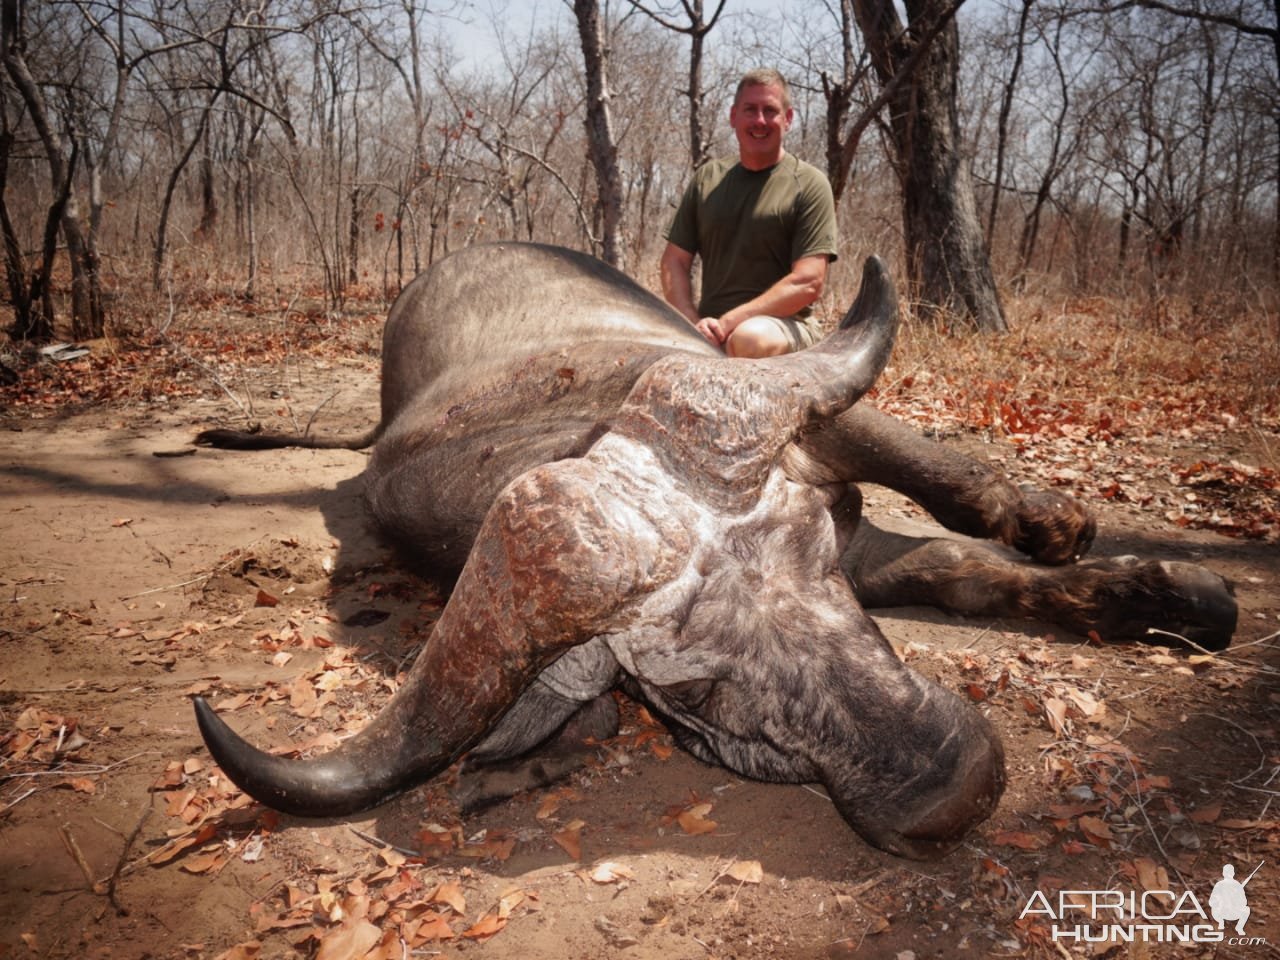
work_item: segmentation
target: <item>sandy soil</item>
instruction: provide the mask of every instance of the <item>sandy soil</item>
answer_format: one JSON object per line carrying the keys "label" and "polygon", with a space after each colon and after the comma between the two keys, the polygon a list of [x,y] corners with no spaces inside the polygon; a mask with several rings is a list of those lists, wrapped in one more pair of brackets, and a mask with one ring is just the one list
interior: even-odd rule
{"label": "sandy soil", "polygon": [[[879,611],[876,618],[903,655],[988,713],[1006,740],[1010,787],[996,816],[940,864],[911,864],[867,848],[814,789],[755,784],[671,750],[669,738],[628,705],[626,730],[566,785],[528,793],[463,819],[449,800],[447,776],[356,820],[311,822],[279,817],[242,800],[209,763],[186,695],[205,691],[255,743],[325,745],[324,734],[359,727],[387,696],[389,681],[430,631],[441,598],[399,569],[364,525],[359,499],[363,454],[339,451],[235,454],[188,448],[192,433],[235,412],[225,400],[161,400],[38,419],[23,408],[3,413],[0,455],[0,956],[140,958],[442,956],[697,960],[757,957],[1276,956],[1280,929],[1280,695],[1277,691],[1280,557],[1275,545],[1180,530],[1120,505],[1105,505],[1099,551],[1198,559],[1235,581],[1242,613],[1235,650],[1212,660],[1145,646],[1098,647],[1038,624],[955,621],[923,609]],[[1203,903],[1227,861],[1245,873],[1267,860],[1248,888],[1253,914],[1247,933],[1268,943],[1243,946],[1085,946],[1051,941],[1045,917],[1018,917],[1034,891],[1192,889]],[[377,414],[374,362],[362,359],[318,365],[272,386],[294,410],[308,410],[341,387],[324,412],[325,429],[362,428]],[[905,516],[911,510],[885,492],[872,492],[868,510]]]}

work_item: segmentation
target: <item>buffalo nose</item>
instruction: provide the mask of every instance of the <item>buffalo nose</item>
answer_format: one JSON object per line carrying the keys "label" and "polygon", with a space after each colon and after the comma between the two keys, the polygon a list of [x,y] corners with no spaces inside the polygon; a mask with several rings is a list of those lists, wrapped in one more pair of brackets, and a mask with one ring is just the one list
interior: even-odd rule
{"label": "buffalo nose", "polygon": [[1000,741],[982,720],[982,730],[969,741],[969,747],[944,793],[936,802],[926,806],[901,826],[899,833],[903,854],[919,859],[932,859],[944,855],[956,846],[971,829],[989,817],[997,805],[1005,785],[1005,773],[1003,749]]}

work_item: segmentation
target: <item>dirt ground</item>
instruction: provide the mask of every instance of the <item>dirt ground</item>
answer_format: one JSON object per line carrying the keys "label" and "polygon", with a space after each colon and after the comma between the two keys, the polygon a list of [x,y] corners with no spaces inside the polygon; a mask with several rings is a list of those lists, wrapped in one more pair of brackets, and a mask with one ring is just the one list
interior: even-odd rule
{"label": "dirt ground", "polygon": [[[903,656],[988,714],[1005,740],[1010,785],[997,814],[941,863],[913,864],[870,849],[851,832],[818,789],[758,784],[692,760],[632,704],[623,734],[566,784],[520,795],[479,814],[460,818],[444,777],[358,819],[314,822],[279,816],[247,802],[216,772],[197,733],[188,694],[204,692],[236,728],[261,745],[323,747],[373,713],[439,613],[442,598],[399,569],[364,524],[359,495],[364,454],[336,450],[238,454],[190,448],[194,430],[231,419],[236,406],[210,392],[203,397],[154,396],[72,413],[9,407],[0,425],[0,958],[464,957],[701,960],[758,957],[1259,957],[1280,955],[1280,651],[1280,551],[1275,543],[1181,529],[1129,504],[1101,502],[1098,554],[1130,553],[1200,561],[1235,582],[1242,615],[1234,648],[1218,658],[1144,645],[1102,646],[1039,624],[954,620],[924,609],[878,610],[876,619]],[[1051,918],[1024,909],[1037,891],[1055,905],[1060,890],[1191,890],[1204,905],[1226,862],[1242,877],[1265,859],[1249,887],[1248,945],[1083,944],[1050,938]],[[254,388],[266,413],[309,411],[324,401],[324,429],[362,429],[376,417],[376,360],[357,357],[265,372]],[[868,511],[905,518],[913,510],[885,491],[870,491]],[[1257,431],[1235,437],[1239,461],[1277,439]],[[982,457],[1008,452],[972,444]]]}

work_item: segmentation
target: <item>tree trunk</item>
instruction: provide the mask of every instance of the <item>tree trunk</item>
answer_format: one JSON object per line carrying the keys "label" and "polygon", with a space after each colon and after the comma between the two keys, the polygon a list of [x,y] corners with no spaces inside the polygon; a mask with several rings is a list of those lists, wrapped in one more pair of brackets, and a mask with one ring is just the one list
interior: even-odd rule
{"label": "tree trunk", "polygon": [[[914,294],[926,314],[946,314],[987,332],[1003,332],[1009,328],[996,290],[976,205],[968,167],[961,153],[957,95],[959,40],[956,24],[952,18],[934,39],[908,82],[897,87],[889,101],[902,195],[907,264]],[[881,84],[889,84],[910,56],[916,39],[907,34],[891,0],[854,0],[855,15]],[[915,34],[921,35],[953,6],[942,0],[907,0],[906,6]]]}
{"label": "tree trunk", "polygon": [[617,148],[610,110],[607,73],[608,54],[597,0],[574,0],[574,8],[584,57],[587,93],[587,128],[590,158],[595,172],[600,223],[599,236],[602,260],[620,269],[624,269],[621,223],[623,204],[621,181],[617,160]]}
{"label": "tree trunk", "polygon": [[989,253],[992,238],[996,230],[998,210],[1003,184],[1008,138],[1008,123],[1024,57],[1025,38],[1029,16],[1034,0],[1024,0],[1019,18],[1014,57],[1009,76],[1003,89],[997,127],[997,145],[995,165],[987,226],[987,248]]}
{"label": "tree trunk", "polygon": [[[71,187],[75,164],[76,146],[73,139],[70,161],[64,156],[62,140],[51,122],[44,98],[25,61],[25,42],[20,3],[16,0],[4,0],[0,5],[0,19],[3,29],[3,58],[6,70],[22,99],[46,154],[53,194],[60,209],[59,214],[71,271],[72,317],[72,337],[82,339],[101,336],[106,325],[101,293],[97,251],[91,237],[86,238],[82,229],[78,203]],[[52,310],[48,305],[51,292],[46,285],[42,292],[47,316],[52,318]],[[47,255],[44,276],[48,276],[52,257]]]}
{"label": "tree trunk", "polygon": [[7,128],[7,111],[3,120],[6,128],[0,134],[0,233],[3,237],[6,277],[15,320],[9,331],[15,341],[50,341],[54,334],[52,302],[47,294],[52,261],[56,251],[57,225],[60,219],[63,196],[56,199],[48,214],[40,265],[28,275],[27,261],[10,215],[6,199],[8,163],[15,140],[13,132]]}

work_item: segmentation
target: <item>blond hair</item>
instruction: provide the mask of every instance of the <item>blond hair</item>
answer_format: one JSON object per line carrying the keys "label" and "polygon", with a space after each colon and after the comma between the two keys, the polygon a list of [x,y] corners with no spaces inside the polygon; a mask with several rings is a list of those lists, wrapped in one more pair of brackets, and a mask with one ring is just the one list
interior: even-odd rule
{"label": "blond hair", "polygon": [[778,70],[771,68],[755,68],[744,74],[736,87],[734,99],[735,105],[739,102],[745,89],[752,86],[777,86],[780,90],[782,97],[783,107],[789,110],[792,106],[789,84],[785,78]]}

